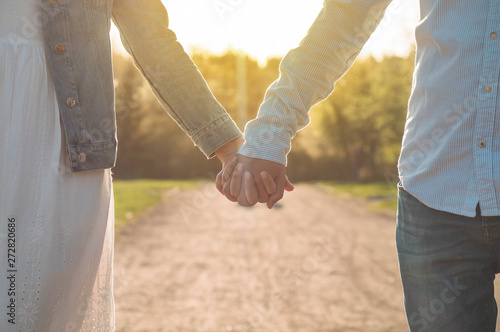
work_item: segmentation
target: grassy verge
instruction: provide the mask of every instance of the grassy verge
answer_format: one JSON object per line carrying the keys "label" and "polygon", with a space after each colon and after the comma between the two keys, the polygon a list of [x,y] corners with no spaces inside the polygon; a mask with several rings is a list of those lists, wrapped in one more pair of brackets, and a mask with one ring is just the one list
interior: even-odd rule
{"label": "grassy verge", "polygon": [[123,226],[132,221],[146,209],[157,204],[161,201],[163,193],[167,190],[176,188],[181,189],[192,189],[200,182],[195,180],[113,180],[115,203],[115,225],[119,227]]}
{"label": "grassy verge", "polygon": [[396,211],[397,207],[397,194],[396,183],[379,182],[369,183],[346,183],[324,182],[319,182],[318,184],[324,187],[329,192],[336,195],[340,195],[350,197],[364,198],[370,201],[369,208],[376,210],[391,210]]}

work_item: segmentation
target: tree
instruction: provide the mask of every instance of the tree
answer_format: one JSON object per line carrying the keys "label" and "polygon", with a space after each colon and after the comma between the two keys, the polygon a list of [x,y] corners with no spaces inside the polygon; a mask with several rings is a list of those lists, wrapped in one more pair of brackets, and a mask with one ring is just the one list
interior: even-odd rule
{"label": "tree", "polygon": [[387,170],[394,170],[399,153],[406,115],[407,103],[410,94],[414,55],[404,58],[393,56],[385,58],[379,62],[373,58],[358,60],[346,75],[336,84],[335,91],[328,99],[319,106],[322,112],[321,121],[321,130],[324,137],[331,144],[334,156],[341,159],[346,166],[352,170],[352,178],[369,180],[382,177]]}

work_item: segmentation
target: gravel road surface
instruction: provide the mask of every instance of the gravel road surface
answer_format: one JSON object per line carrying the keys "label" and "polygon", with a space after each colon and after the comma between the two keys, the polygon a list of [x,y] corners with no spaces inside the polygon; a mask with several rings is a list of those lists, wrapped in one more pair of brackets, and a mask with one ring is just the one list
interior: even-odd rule
{"label": "gravel road surface", "polygon": [[202,184],[193,191],[170,190],[161,204],[143,214],[135,224],[119,230],[116,235],[115,266],[116,325],[118,332],[162,331],[167,332],[337,332],[394,332],[407,331],[394,239],[395,213],[375,212],[366,209],[366,201],[336,197],[313,185],[299,185],[294,192],[286,194],[279,207],[271,210],[262,205],[251,208],[243,208],[226,200],[215,190],[213,184]]}

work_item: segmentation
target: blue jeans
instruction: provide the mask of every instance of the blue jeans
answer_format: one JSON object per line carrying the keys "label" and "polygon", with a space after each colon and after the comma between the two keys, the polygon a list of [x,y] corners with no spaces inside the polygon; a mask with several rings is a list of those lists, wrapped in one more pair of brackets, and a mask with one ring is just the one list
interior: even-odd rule
{"label": "blue jeans", "polygon": [[500,217],[482,217],[478,206],[476,217],[471,218],[440,211],[427,207],[399,186],[396,238],[400,270],[403,287],[406,313],[411,332],[451,332],[468,331],[486,332],[495,331],[497,312],[497,307],[494,295],[494,279],[500,268]]}

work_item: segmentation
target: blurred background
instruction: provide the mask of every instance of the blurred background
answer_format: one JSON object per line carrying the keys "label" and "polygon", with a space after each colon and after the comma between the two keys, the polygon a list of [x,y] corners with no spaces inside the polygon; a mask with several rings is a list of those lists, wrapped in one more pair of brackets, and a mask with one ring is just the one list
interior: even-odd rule
{"label": "blurred background", "polygon": [[[312,123],[295,137],[289,158],[288,175],[293,182],[314,180],[363,181],[385,180],[388,173],[394,179],[406,113],[414,60],[414,47],[413,28],[418,17],[416,2],[394,1],[388,9],[385,17],[353,67],[337,84],[334,94],[311,110]],[[267,88],[279,75],[278,69],[280,61],[287,51],[297,46],[321,9],[323,0],[226,1],[163,0],[170,17],[170,26],[205,78],[214,95],[243,130],[246,122],[254,118]],[[144,80],[121,45],[116,28],[112,32],[113,37],[119,148],[117,167],[114,169],[115,179],[152,178],[184,179],[213,177],[221,168],[217,160],[207,161],[186,136],[165,113],[153,96]]]}
{"label": "blurred background", "polygon": [[[417,1],[395,0],[388,8],[383,20],[350,71],[337,83],[333,95],[310,110],[311,124],[294,138],[288,160],[287,175],[297,187],[271,211],[261,205],[243,209],[215,192],[213,181],[221,166],[217,159],[207,160],[160,106],[121,45],[116,27],[112,29],[119,145],[117,166],[113,169],[116,214],[115,287],[117,331],[226,332],[240,331],[291,332],[407,331],[394,239],[396,200],[397,165],[414,65],[414,27],[418,19]],[[288,50],[297,47],[323,6],[323,0],[162,0],[170,16],[170,26],[205,78],[214,95],[243,130],[246,122],[254,118],[268,86],[278,78],[279,63]]]}

